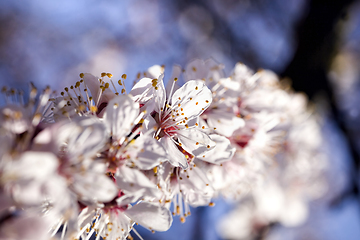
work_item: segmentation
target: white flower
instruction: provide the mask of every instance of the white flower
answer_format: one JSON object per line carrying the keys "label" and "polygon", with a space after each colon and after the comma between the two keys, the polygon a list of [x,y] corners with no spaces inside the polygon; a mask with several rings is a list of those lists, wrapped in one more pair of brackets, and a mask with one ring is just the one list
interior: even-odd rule
{"label": "white flower", "polygon": [[156,121],[148,118],[149,123],[148,126],[155,126],[156,129],[155,138],[160,139],[160,141],[171,156],[168,160],[174,166],[180,166],[185,169],[188,167],[188,161],[194,156],[198,156],[215,147],[215,143],[202,131],[197,122],[199,115],[210,105],[212,100],[210,90],[206,87],[202,81],[189,81],[176,91],[173,95],[171,90],[170,94],[167,98],[162,80],[163,76],[162,74],[159,79],[155,81],[157,90],[157,94],[154,99],[156,104],[155,111],[152,115]]}
{"label": "white flower", "polygon": [[[171,214],[167,208],[163,206],[158,202],[147,202],[161,198],[162,193],[155,184],[150,181],[145,175],[138,170],[122,166],[117,171],[114,175],[114,179],[119,189],[118,197],[109,202],[102,204],[97,207],[89,207],[84,209],[79,218],[81,228],[78,232],[75,237],[82,235],[83,239],[88,239],[95,230],[99,239],[99,236],[108,239],[125,239],[128,235],[132,227],[135,222],[153,231],[165,231],[169,229],[172,222],[172,218]],[[136,234],[138,233],[134,230]]]}
{"label": "white flower", "polygon": [[217,133],[227,137],[230,137],[235,130],[244,126],[244,121],[233,112],[233,107],[237,102],[238,96],[238,92],[240,88],[239,83],[229,78],[225,78],[222,70],[223,66],[210,59],[204,61],[197,59],[188,64],[184,75],[186,80],[188,81],[196,79],[202,79],[207,87],[211,90],[213,99],[212,103],[201,116],[206,121],[207,125]]}
{"label": "white flower", "polygon": [[139,104],[134,102],[132,98],[126,95],[120,95],[111,100],[108,104],[104,117],[104,123],[111,137],[111,144],[110,148],[106,154],[106,157],[110,164],[110,168],[114,170],[118,167],[124,164],[134,164],[141,169],[150,169],[158,165],[160,161],[164,161],[166,154],[164,149],[150,134],[152,133],[141,132],[142,128],[141,123],[143,113],[140,113]]}
{"label": "white flower", "polygon": [[[101,79],[89,73],[80,73],[80,78],[82,79],[69,87],[65,87],[60,97],[50,99],[52,103],[51,108],[48,115],[53,116],[54,120],[58,121],[66,118],[70,118],[78,116],[84,116],[95,115],[101,117],[103,114],[108,102],[117,95],[119,94],[112,79],[112,74],[108,73],[101,73]],[[118,84],[122,86],[123,82],[119,79]],[[126,78],[125,74],[122,78]]]}
{"label": "white flower", "polygon": [[109,178],[105,175],[107,168],[105,163],[96,158],[98,153],[104,148],[107,138],[106,129],[102,123],[96,118],[92,117],[83,117],[75,119],[71,122],[65,121],[56,124],[40,133],[35,139],[35,143],[48,146],[48,150],[53,151],[58,157],[60,161],[59,172],[63,177],[67,179],[69,189],[77,195],[79,200],[87,202],[104,201],[111,201],[117,193],[117,188]]}

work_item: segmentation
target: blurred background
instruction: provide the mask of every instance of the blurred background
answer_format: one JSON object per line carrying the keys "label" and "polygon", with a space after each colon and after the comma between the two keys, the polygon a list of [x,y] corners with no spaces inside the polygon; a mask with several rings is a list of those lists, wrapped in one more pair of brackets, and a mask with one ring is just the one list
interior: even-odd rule
{"label": "blurred background", "polygon": [[[65,0],[59,1],[37,0],[25,0],[21,1],[1,0],[0,5],[0,84],[27,90],[30,80],[40,89],[48,85],[58,91],[78,80],[79,72],[89,72],[99,76],[101,72],[110,72],[117,78],[126,73],[131,84],[138,73],[155,64],[164,64],[170,68],[174,63],[185,67],[186,63],[195,58],[212,58],[225,65],[225,71],[229,74],[235,63],[240,61],[255,69],[263,68],[273,70],[282,77],[291,79],[294,89],[305,93],[322,108],[325,119],[323,133],[326,140],[325,148],[329,156],[330,168],[328,173],[329,191],[324,197],[312,203],[310,217],[306,223],[296,228],[287,228],[275,223],[258,235],[256,239],[334,239],[360,239],[360,200],[359,196],[360,132],[360,1],[348,0],[337,1],[303,0],[180,0]],[[168,232],[151,234],[146,230],[138,229],[145,239],[222,239],[216,227],[217,222],[232,206],[219,199],[215,208],[198,208],[192,210],[192,215],[184,225],[175,217],[173,226]]]}

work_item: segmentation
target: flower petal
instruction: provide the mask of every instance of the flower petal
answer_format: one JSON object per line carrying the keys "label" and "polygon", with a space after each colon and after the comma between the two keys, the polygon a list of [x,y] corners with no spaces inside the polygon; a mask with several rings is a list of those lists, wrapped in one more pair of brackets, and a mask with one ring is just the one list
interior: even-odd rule
{"label": "flower petal", "polygon": [[180,177],[182,178],[181,183],[181,189],[185,197],[186,195],[185,201],[189,202],[193,206],[205,206],[209,204],[214,194],[214,190],[210,184],[210,182],[203,171],[198,167],[194,167],[190,170],[189,168],[186,172],[183,169],[180,173]]}
{"label": "flower petal", "polygon": [[89,201],[87,200],[94,201],[107,202],[112,200],[117,195],[118,191],[117,187],[111,179],[104,174],[91,172],[87,172],[83,173],[73,174],[74,182],[73,187],[75,192],[80,195],[81,200]]}
{"label": "flower petal", "polygon": [[156,140],[152,137],[147,135],[141,135],[140,137],[136,138],[136,140],[131,143],[130,144],[127,148],[129,152],[136,152],[134,162],[138,168],[145,170],[147,170],[153,168],[158,165],[161,161],[165,161],[167,157],[166,156],[166,152],[162,145]]}
{"label": "flower petal", "polygon": [[207,134],[196,128],[189,128],[187,129],[178,130],[177,132],[177,136],[180,143],[181,143],[183,148],[188,152],[196,156],[198,156],[207,152],[215,147],[216,143],[213,141],[211,139]]}
{"label": "flower petal", "polygon": [[221,136],[217,134],[211,134],[210,137],[215,143],[216,141],[216,146],[205,154],[205,157],[199,157],[200,160],[208,162],[215,164],[220,164],[227,161],[231,160],[234,154],[236,149],[235,148],[231,146],[230,140],[223,136]]}
{"label": "flower petal", "polygon": [[171,104],[173,108],[178,110],[179,116],[178,118],[186,118],[190,119],[194,118],[198,116],[206,110],[210,105],[212,101],[212,93],[205,85],[201,80],[194,80],[186,83],[174,93],[171,99]]}
{"label": "flower petal", "polygon": [[180,166],[181,168],[186,169],[188,166],[187,159],[186,159],[184,154],[180,152],[175,143],[168,137],[164,137],[159,140],[167,151],[169,156],[167,159],[172,166],[178,167]]}
{"label": "flower petal", "polygon": [[121,138],[125,137],[130,133],[133,126],[135,120],[139,114],[139,104],[133,101],[129,96],[125,95],[119,95],[111,100],[108,104],[105,114],[104,119],[106,126],[108,129],[114,140],[121,140]]}
{"label": "flower petal", "polygon": [[225,136],[230,137],[233,133],[233,132],[239,128],[244,126],[245,124],[244,120],[234,115],[234,113],[225,111],[222,109],[212,109],[212,110],[206,113],[207,117],[207,122],[210,128],[215,128],[215,132]]}
{"label": "flower petal", "polygon": [[140,171],[136,169],[125,167],[127,166],[121,166],[116,173],[115,177],[117,185],[125,194],[138,196],[139,193],[139,198],[146,197],[161,198],[161,191],[158,190],[156,185],[152,182]]}
{"label": "flower petal", "polygon": [[170,227],[172,223],[172,216],[170,212],[167,208],[159,206],[159,204],[152,203],[146,202],[142,202],[137,204],[125,211],[125,214],[133,220],[148,229],[158,231],[167,231]]}

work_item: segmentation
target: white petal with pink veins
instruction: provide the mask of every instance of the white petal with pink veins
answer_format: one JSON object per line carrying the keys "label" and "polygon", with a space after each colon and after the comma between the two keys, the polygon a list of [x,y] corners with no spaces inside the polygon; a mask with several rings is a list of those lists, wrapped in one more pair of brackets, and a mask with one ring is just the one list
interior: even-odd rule
{"label": "white petal with pink veins", "polygon": [[125,214],[130,217],[130,218],[144,227],[150,229],[157,231],[167,231],[170,227],[172,223],[172,216],[170,212],[167,208],[159,206],[159,204],[145,202],[141,202],[125,211]]}
{"label": "white petal with pink veins", "polygon": [[129,96],[125,95],[119,95],[113,99],[109,102],[106,110],[104,118],[105,124],[109,131],[112,135],[114,140],[119,140],[128,135],[131,131],[134,125],[134,120],[138,117],[139,113],[139,104],[133,101]]}
{"label": "white petal with pink veins", "polygon": [[175,119],[182,119],[186,117],[190,119],[197,117],[209,107],[212,101],[212,93],[205,85],[200,79],[195,81],[190,81],[186,83],[173,94],[171,101],[172,108],[178,110],[179,116]]}
{"label": "white petal with pink veins", "polygon": [[216,133],[229,137],[233,134],[233,132],[241,127],[243,127],[245,124],[244,120],[236,116],[231,112],[227,112],[222,109],[212,109],[212,110],[206,113],[207,117],[207,122],[209,126],[209,127],[214,128]]}
{"label": "white petal with pink veins", "polygon": [[168,137],[164,137],[160,139],[160,141],[163,145],[166,150],[167,150],[168,154],[167,160],[168,160],[170,164],[176,167],[180,167],[184,169],[185,169],[188,167],[188,163],[186,158],[184,154],[178,149],[176,144]]}
{"label": "white petal with pink veins", "polygon": [[198,156],[202,154],[204,154],[208,151],[214,148],[216,144],[207,134],[198,129],[194,128],[189,128],[185,129],[179,130],[177,132],[177,136],[179,141],[182,145],[183,148],[188,152],[196,156]]}

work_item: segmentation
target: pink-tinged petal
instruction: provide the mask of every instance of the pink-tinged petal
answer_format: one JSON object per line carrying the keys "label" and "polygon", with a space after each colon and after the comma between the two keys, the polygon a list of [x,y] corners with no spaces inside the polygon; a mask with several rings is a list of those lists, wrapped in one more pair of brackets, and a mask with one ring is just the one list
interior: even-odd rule
{"label": "pink-tinged petal", "polygon": [[179,141],[182,145],[182,149],[183,148],[188,152],[196,156],[198,156],[202,154],[204,154],[215,147],[216,143],[213,141],[211,139],[207,134],[196,128],[189,128],[187,129],[178,130],[177,132],[177,136]]}
{"label": "pink-tinged petal", "polygon": [[214,128],[216,133],[223,135],[230,138],[234,131],[245,125],[245,121],[242,119],[234,115],[234,113],[225,111],[222,109],[212,109],[212,110],[206,113],[207,121],[209,127]]}
{"label": "pink-tinged petal", "polygon": [[210,105],[212,101],[212,94],[210,90],[206,87],[203,81],[199,80],[195,81],[190,81],[186,83],[174,93],[172,97],[171,102],[172,107],[178,109],[179,116],[175,119],[184,119],[185,117],[189,119],[196,118],[207,109]]}
{"label": "pink-tinged petal", "polygon": [[118,170],[115,175],[117,187],[122,190],[125,194],[132,195],[136,195],[140,193],[140,197],[151,197],[160,198],[162,193],[158,190],[156,185],[152,182],[140,171],[136,169],[130,168],[125,166],[121,166]]}
{"label": "pink-tinged petal", "polygon": [[137,117],[138,117],[139,113],[139,104],[133,101],[129,96],[125,95],[119,95],[113,99],[109,102],[105,113],[104,119],[106,126],[111,134],[112,134],[113,140],[120,140],[128,135],[131,131],[135,123],[134,122]]}
{"label": "pink-tinged petal", "polygon": [[184,154],[179,150],[174,142],[168,137],[164,137],[160,139],[160,144],[161,142],[166,150],[167,150],[168,154],[167,160],[168,160],[170,164],[176,167],[180,167],[184,169],[188,168],[188,163],[186,158]]}
{"label": "pink-tinged petal", "polygon": [[74,184],[72,186],[73,190],[79,195],[81,200],[88,201],[93,201],[108,202],[115,198],[118,193],[117,187],[113,181],[104,174],[92,172],[79,173],[73,175]]}
{"label": "pink-tinged petal", "polygon": [[167,157],[166,152],[162,145],[156,140],[154,138],[147,135],[141,135],[140,137],[136,138],[137,139],[128,145],[128,151],[131,152],[136,152],[135,157],[133,160],[137,167],[143,170],[148,170],[158,165],[161,161],[165,161]]}
{"label": "pink-tinged petal", "polygon": [[170,227],[172,223],[172,216],[170,212],[167,208],[159,206],[159,204],[145,202],[141,202],[125,211],[125,214],[133,220],[141,225],[146,228],[157,231],[167,231]]}
{"label": "pink-tinged petal", "polygon": [[230,140],[223,136],[222,136],[215,134],[211,134],[210,137],[215,143],[216,141],[216,146],[205,154],[205,157],[202,156],[197,159],[215,164],[220,164],[227,161],[231,160],[234,154],[236,149],[235,148],[231,146]]}
{"label": "pink-tinged petal", "polygon": [[189,168],[186,172],[182,171],[180,173],[180,177],[182,177],[181,184],[180,186],[184,196],[187,196],[184,200],[188,202],[191,206],[205,206],[209,204],[214,194],[214,190],[210,184],[210,182],[203,171],[198,167],[194,167],[190,170]]}

